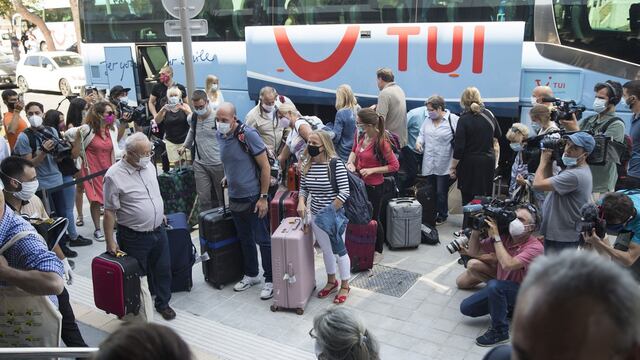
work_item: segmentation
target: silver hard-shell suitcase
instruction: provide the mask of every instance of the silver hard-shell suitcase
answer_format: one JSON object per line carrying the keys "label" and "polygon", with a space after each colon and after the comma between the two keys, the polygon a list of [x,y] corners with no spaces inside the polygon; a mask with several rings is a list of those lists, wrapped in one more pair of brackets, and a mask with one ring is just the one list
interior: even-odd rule
{"label": "silver hard-shell suitcase", "polygon": [[421,242],[422,208],[421,204],[414,198],[407,198],[399,198],[391,199],[388,204],[386,217],[387,219],[386,238],[388,246],[392,249],[411,248],[415,248],[419,246]]}

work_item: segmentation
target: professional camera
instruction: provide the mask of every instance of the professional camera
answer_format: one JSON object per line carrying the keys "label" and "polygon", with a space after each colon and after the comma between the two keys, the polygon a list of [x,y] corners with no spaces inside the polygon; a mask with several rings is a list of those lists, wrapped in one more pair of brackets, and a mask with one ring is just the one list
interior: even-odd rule
{"label": "professional camera", "polygon": [[66,140],[62,140],[54,136],[50,133],[44,130],[39,129],[34,133],[41,141],[43,143],[48,140],[52,140],[55,144],[54,148],[47,152],[52,155],[57,159],[62,159],[66,157],[71,157],[71,153],[72,147],[70,143]]}
{"label": "professional camera", "polygon": [[509,224],[516,218],[515,209],[517,205],[509,199],[503,200],[488,198],[481,198],[480,203],[476,204],[465,205],[463,208],[463,228],[469,228],[473,230],[481,231],[486,230],[488,226],[485,221],[489,218],[493,219],[497,224],[499,233],[504,233],[508,231]]}
{"label": "professional camera", "polygon": [[130,106],[123,102],[119,102],[119,111],[121,115],[121,119],[125,114],[131,114],[127,122],[133,121],[136,125],[140,126],[144,126],[148,125],[147,120],[146,109],[144,105],[140,105],[136,107]]}
{"label": "professional camera", "polygon": [[554,116],[555,120],[571,120],[573,115],[575,114],[576,119],[580,121],[582,114],[586,109],[586,107],[582,105],[578,105],[575,100],[564,100],[550,97],[548,98],[543,98],[541,102],[554,103],[555,107],[554,112]]}
{"label": "professional camera", "polygon": [[449,243],[446,247],[450,254],[452,254],[456,252],[459,252],[461,249],[466,247],[469,241],[469,237],[467,236],[460,236]]}
{"label": "professional camera", "polygon": [[597,206],[593,203],[589,203],[582,206],[580,210],[580,214],[581,218],[575,223],[575,230],[580,233],[579,238],[580,245],[584,245],[585,242],[582,233],[591,233],[591,231],[595,229],[596,235],[601,238],[605,237],[606,231],[606,221],[599,215],[599,211]]}

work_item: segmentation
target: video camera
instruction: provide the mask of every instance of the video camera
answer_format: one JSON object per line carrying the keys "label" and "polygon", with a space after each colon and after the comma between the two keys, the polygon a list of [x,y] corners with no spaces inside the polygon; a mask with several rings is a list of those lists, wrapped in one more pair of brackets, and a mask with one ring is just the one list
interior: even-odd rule
{"label": "video camera", "polygon": [[581,218],[575,224],[575,230],[580,233],[579,237],[579,241],[581,246],[585,243],[582,233],[591,233],[591,231],[595,229],[596,235],[601,238],[605,237],[606,231],[606,222],[599,214],[599,210],[597,206],[593,203],[589,203],[582,206],[580,210],[580,214]]}
{"label": "video camera", "polygon": [[543,149],[548,149],[553,151],[552,159],[561,166],[565,166],[562,162],[562,156],[564,152],[564,148],[566,144],[566,140],[562,139],[564,135],[569,134],[564,130],[557,130],[541,135],[540,135],[527,139],[522,152],[523,162],[529,165],[529,172],[535,173],[539,164],[540,156]]}
{"label": "video camera", "polygon": [[72,145],[68,141],[60,139],[43,129],[37,129],[34,133],[41,141],[43,143],[48,140],[52,140],[55,144],[54,149],[47,151],[42,148],[42,150],[52,155],[57,159],[62,159],[67,157],[71,157]]}
{"label": "video camera", "polygon": [[555,119],[560,120],[571,120],[573,115],[575,114],[576,119],[580,121],[582,114],[587,108],[583,105],[578,105],[575,100],[564,100],[552,97],[545,97],[540,100],[544,103],[553,103],[555,107],[555,112],[556,114]]}
{"label": "video camera", "polygon": [[123,102],[119,102],[118,105],[120,114],[122,119],[125,114],[131,114],[127,122],[133,121],[137,125],[142,127],[148,125],[147,121],[146,108],[145,106],[141,104],[136,107],[131,106]]}

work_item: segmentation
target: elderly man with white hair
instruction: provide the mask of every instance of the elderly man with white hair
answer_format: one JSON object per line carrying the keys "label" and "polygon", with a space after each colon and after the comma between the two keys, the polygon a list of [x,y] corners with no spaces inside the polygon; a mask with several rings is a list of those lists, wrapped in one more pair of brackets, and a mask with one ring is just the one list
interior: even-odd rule
{"label": "elderly man with white hair", "polygon": [[[166,232],[163,226],[164,216],[164,208],[154,167],[150,164],[153,153],[151,143],[143,133],[135,133],[126,139],[126,153],[123,159],[109,168],[104,178],[104,228],[108,253],[116,254],[120,249],[138,260],[144,274],[153,273],[155,295],[155,307],[165,320],[175,319],[176,313],[169,305],[171,294],[170,288],[171,282],[170,256]],[[142,281],[143,304],[151,304],[150,295],[146,289],[146,282]],[[117,244],[113,231],[117,217]],[[144,308],[148,318],[149,310]]]}

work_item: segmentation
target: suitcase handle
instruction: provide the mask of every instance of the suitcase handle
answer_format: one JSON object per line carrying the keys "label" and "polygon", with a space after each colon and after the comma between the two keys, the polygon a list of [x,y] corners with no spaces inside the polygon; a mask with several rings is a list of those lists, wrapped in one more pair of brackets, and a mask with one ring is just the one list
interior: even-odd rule
{"label": "suitcase handle", "polygon": [[415,199],[410,197],[402,197],[404,198],[399,198],[393,199],[394,202],[399,203],[413,203]]}
{"label": "suitcase handle", "polygon": [[289,222],[291,225],[293,222],[297,222],[296,226],[291,230],[299,230],[303,222],[303,220],[301,218],[297,217],[293,219],[295,220]]}

